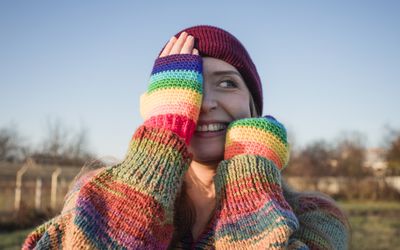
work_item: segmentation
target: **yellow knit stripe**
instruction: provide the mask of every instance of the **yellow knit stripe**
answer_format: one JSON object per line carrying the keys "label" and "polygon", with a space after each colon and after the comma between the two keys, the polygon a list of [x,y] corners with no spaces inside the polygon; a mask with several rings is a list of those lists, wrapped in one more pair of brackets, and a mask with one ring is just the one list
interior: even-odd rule
{"label": "yellow knit stripe", "polygon": [[230,130],[226,139],[226,147],[230,147],[232,143],[243,141],[253,141],[265,145],[269,147],[277,153],[281,159],[285,159],[287,154],[288,149],[281,141],[277,136],[270,132],[261,130],[253,127],[235,127]]}
{"label": "yellow knit stripe", "polygon": [[[149,115],[154,116],[155,114],[151,112],[157,107],[166,105],[177,106],[181,105],[181,110],[183,110],[185,105],[189,104],[200,109],[202,97],[202,95],[195,91],[186,89],[164,89],[161,91],[154,91],[149,94],[146,93],[142,95],[140,100],[141,104],[141,110],[140,111],[143,118],[147,119]],[[171,110],[169,113],[173,113]]]}

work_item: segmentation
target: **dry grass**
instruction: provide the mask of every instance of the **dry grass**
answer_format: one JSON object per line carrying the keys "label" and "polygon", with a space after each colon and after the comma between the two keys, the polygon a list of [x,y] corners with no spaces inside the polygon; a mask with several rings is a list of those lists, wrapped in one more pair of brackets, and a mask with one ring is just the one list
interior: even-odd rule
{"label": "dry grass", "polygon": [[352,229],[350,249],[376,250],[393,249],[397,249],[400,245],[400,238],[397,236],[400,235],[400,202],[347,202],[345,203],[341,203],[341,207],[349,214],[349,219]]}

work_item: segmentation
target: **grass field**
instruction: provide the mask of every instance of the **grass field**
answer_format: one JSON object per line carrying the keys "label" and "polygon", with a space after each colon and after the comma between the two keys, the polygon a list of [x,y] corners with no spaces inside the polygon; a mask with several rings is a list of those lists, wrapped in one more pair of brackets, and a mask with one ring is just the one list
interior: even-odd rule
{"label": "grass field", "polygon": [[[397,236],[400,235],[400,202],[343,202],[339,205],[349,214],[349,219],[352,229],[352,239],[350,245],[350,249],[359,250],[375,250],[400,249],[400,237]],[[0,232],[0,249],[19,249],[24,239],[31,229],[12,232]]]}
{"label": "grass field", "polygon": [[400,249],[400,202],[350,202],[345,203],[340,203],[341,207],[348,213],[352,231],[350,249],[375,250],[396,249]]}
{"label": "grass field", "polygon": [[7,233],[5,232],[0,232],[0,249],[9,250],[20,249],[23,242],[27,235],[28,234],[33,230],[31,229],[24,229],[26,230],[21,230]]}

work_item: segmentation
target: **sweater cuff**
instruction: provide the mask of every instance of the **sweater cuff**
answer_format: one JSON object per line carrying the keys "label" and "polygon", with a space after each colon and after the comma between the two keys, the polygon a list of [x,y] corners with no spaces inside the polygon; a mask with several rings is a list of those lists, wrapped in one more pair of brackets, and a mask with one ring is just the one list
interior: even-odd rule
{"label": "sweater cuff", "polygon": [[115,179],[137,189],[141,192],[146,193],[152,196],[166,208],[171,208],[180,189],[183,176],[189,166],[191,159],[184,141],[171,131],[165,129],[142,126],[136,132],[133,136],[126,158],[123,162],[109,169],[107,172]]}
{"label": "sweater cuff", "polygon": [[290,209],[284,199],[281,186],[281,176],[280,172],[273,162],[263,157],[255,155],[238,155],[228,160],[222,161],[218,167],[215,178],[216,192],[220,199],[229,201],[230,206],[235,210],[239,210],[243,208],[243,203],[247,206],[258,206],[257,202],[265,199],[267,194],[268,198],[277,200],[287,208]]}

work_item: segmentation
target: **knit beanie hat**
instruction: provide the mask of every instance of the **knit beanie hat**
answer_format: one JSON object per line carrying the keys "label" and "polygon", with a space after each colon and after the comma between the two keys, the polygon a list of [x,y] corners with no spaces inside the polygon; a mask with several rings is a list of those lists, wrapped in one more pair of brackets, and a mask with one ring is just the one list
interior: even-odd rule
{"label": "knit beanie hat", "polygon": [[256,68],[245,48],[238,39],[228,32],[220,28],[207,25],[200,25],[187,28],[176,34],[175,37],[179,37],[180,33],[184,32],[184,31],[195,38],[195,48],[198,49],[200,56],[206,56],[216,58],[224,61],[232,65],[240,72],[253,98],[258,115],[262,115],[263,101],[261,81]]}

